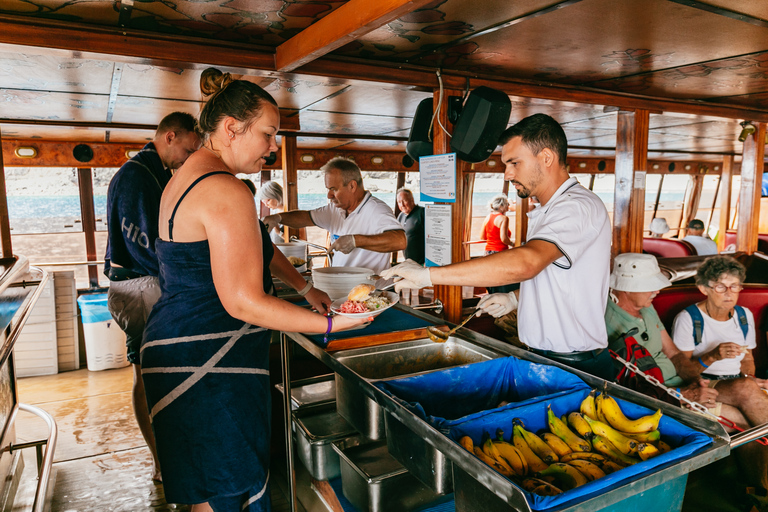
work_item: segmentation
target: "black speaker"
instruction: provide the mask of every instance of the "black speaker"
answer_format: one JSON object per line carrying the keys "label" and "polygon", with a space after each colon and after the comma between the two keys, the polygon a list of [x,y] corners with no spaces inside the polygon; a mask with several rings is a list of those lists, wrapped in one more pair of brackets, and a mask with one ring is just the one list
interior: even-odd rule
{"label": "black speaker", "polygon": [[455,125],[450,145],[459,158],[467,162],[474,163],[481,162],[489,158],[497,146],[499,138],[507,126],[511,112],[511,103],[509,97],[501,91],[482,86],[471,92]]}
{"label": "black speaker", "polygon": [[92,160],[94,154],[92,149],[90,146],[83,144],[77,144],[73,149],[73,155],[76,160],[80,162],[86,163]]}
{"label": "black speaker", "polygon": [[433,143],[430,139],[429,129],[433,112],[433,102],[432,98],[426,98],[420,102],[418,106],[412,122],[412,125],[406,148],[406,153],[414,160],[418,161],[419,157],[432,155],[434,154]]}

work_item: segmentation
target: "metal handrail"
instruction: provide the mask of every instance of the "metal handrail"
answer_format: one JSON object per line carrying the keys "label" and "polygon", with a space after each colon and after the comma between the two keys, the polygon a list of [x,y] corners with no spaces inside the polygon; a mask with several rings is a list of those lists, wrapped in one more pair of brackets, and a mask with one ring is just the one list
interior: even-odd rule
{"label": "metal handrail", "polygon": [[[38,481],[32,508],[32,512],[43,512],[45,505],[45,499],[52,468],[53,458],[56,446],[58,433],[57,425],[53,417],[47,412],[35,406],[19,403],[17,409],[36,415],[42,419],[47,423],[49,431],[47,438],[44,442],[36,443],[46,445],[45,455],[42,462],[38,461]],[[15,446],[11,444],[10,451],[21,449],[20,445]]]}
{"label": "metal handrail", "polygon": [[767,424],[759,425],[754,427],[730,436],[730,448],[733,449],[765,436],[768,435],[768,422]]}
{"label": "metal handrail", "polygon": [[[38,267],[30,266],[29,271],[39,272],[41,275],[40,279],[33,282],[27,281],[26,284],[37,286],[37,288],[28,300],[26,300],[19,314],[19,318],[8,335],[2,347],[0,347],[0,365],[4,362],[12,350],[15,343],[27,321],[31,311],[42,293],[45,285],[49,278],[49,273]],[[22,283],[15,283],[12,285],[24,285],[23,281]],[[11,286],[9,283],[6,287]]]}

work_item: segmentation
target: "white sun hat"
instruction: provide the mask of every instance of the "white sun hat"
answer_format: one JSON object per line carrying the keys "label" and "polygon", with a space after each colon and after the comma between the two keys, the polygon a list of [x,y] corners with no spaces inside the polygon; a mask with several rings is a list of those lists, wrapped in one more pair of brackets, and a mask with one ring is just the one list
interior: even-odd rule
{"label": "white sun hat", "polygon": [[665,218],[663,217],[657,217],[652,220],[650,224],[649,229],[651,233],[661,235],[665,234],[670,231],[670,227],[669,227]]}
{"label": "white sun hat", "polygon": [[649,254],[625,253],[615,257],[613,271],[610,276],[610,288],[617,291],[632,292],[654,292],[671,285],[669,279],[661,273],[655,256]]}

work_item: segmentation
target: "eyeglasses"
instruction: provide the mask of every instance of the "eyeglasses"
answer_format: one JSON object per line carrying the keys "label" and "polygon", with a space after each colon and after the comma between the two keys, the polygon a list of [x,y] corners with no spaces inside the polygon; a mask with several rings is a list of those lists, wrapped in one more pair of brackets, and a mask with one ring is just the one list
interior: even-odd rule
{"label": "eyeglasses", "polygon": [[734,284],[729,287],[721,283],[717,283],[713,286],[707,285],[717,293],[723,293],[729,290],[734,293],[738,293],[743,290],[744,287],[740,284]]}

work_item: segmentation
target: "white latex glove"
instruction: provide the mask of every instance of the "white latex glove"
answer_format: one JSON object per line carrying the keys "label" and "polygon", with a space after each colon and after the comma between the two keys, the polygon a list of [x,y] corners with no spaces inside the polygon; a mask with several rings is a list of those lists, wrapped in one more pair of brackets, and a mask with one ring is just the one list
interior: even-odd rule
{"label": "white latex glove", "polygon": [[420,289],[432,285],[430,273],[430,269],[423,266],[412,260],[409,259],[402,263],[384,271],[380,274],[383,279],[392,279],[396,277],[404,278],[396,283],[395,287],[395,291],[399,293],[403,289]]}
{"label": "white latex glove", "polygon": [[354,235],[342,235],[331,245],[330,250],[336,252],[340,252],[344,254],[348,254],[353,251],[356,247]]}
{"label": "white latex glove", "polygon": [[477,316],[479,316],[484,312],[496,318],[498,318],[507,314],[517,308],[518,304],[517,298],[513,291],[509,293],[498,293],[486,295],[478,302],[477,307],[480,311]]}
{"label": "white latex glove", "polygon": [[270,232],[274,229],[278,228],[281,220],[281,214],[273,214],[265,217],[262,221],[266,227],[268,232]]}

